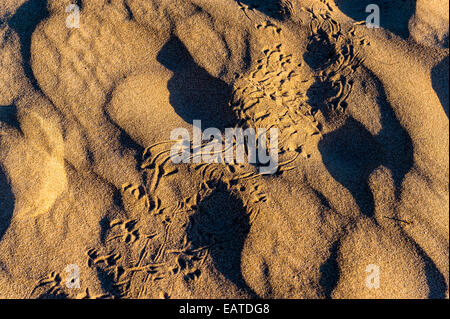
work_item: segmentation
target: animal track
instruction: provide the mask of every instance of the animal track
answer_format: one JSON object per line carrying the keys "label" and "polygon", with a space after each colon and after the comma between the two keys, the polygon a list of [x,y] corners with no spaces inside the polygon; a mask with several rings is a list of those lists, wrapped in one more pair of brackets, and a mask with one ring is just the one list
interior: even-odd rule
{"label": "animal track", "polygon": [[[308,67],[304,64],[303,60],[286,51],[281,43],[276,44],[271,48],[264,48],[261,57],[254,68],[244,76],[240,76],[236,81],[231,106],[237,117],[246,127],[276,127],[280,131],[280,151],[301,152],[303,147],[313,135],[319,135],[321,126],[316,119],[316,112],[320,110],[325,114],[330,110],[337,110],[344,111],[347,105],[346,101],[351,91],[353,83],[351,76],[363,60],[359,56],[354,43],[354,27],[345,32],[340,24],[332,18],[329,12],[317,12],[312,9],[301,8],[311,16],[309,43],[307,47],[307,51],[303,57]],[[271,22],[264,24],[257,25],[257,28],[277,28]]]}
{"label": "animal track", "polygon": [[311,107],[306,102],[306,93],[310,80],[302,74],[302,61],[296,61],[292,54],[286,53],[283,49],[282,44],[277,44],[272,48],[263,50],[262,55],[254,69],[247,75],[237,80],[231,105],[238,118],[243,122],[246,127],[256,127],[278,128],[280,133],[279,140],[281,151],[301,151],[301,147],[309,136],[319,133],[318,124],[313,115]]}
{"label": "animal track", "polygon": [[269,21],[265,21],[265,22],[261,24],[257,24],[255,25],[256,29],[261,30],[270,30],[274,32],[274,34],[281,34],[282,30],[283,29],[279,27],[273,23]]}
{"label": "animal track", "polygon": [[[75,298],[129,297],[155,297],[170,298],[175,280],[195,282],[202,278],[205,261],[210,257],[218,270],[239,286],[245,287],[245,281],[227,267],[227,251],[232,253],[234,268],[240,261],[240,255],[245,237],[263,209],[268,207],[271,199],[264,188],[263,177],[249,165],[207,163],[175,166],[170,162],[170,141],[161,141],[143,150],[140,171],[142,182],[125,183],[120,187],[125,213],[107,223],[104,246],[86,251],[88,266],[96,271],[100,280],[108,283],[104,288],[108,294],[92,296],[87,288]],[[355,47],[353,29],[347,32],[328,14],[309,10],[312,20],[307,54],[302,57],[288,51],[277,36],[279,42],[262,49],[256,65],[236,79],[230,107],[244,127],[279,128],[280,152],[292,154],[291,159],[279,163],[279,174],[296,168],[296,161],[309,141],[320,134],[321,125],[316,118],[317,110],[336,109],[343,110],[352,88],[351,76],[361,62]],[[126,58],[113,44],[123,42],[123,33],[114,33],[95,12],[86,19],[98,20],[67,35],[66,41],[59,42],[43,31],[40,35],[55,66],[47,66],[57,79],[49,91],[58,92],[75,89],[85,91],[87,99],[99,102],[93,113],[101,113],[102,101],[106,99],[102,92],[111,92],[112,86],[127,68],[110,69],[106,66],[119,65]],[[176,182],[183,170],[192,174],[193,181],[200,181],[197,192],[182,195],[182,199],[171,202],[160,189],[161,184],[170,179]],[[289,1],[282,1],[287,5],[271,10],[269,4],[251,5],[251,1],[241,1],[239,5],[248,18],[255,9],[281,19],[293,10]],[[69,295],[61,286],[61,277],[55,272],[38,282],[36,289],[46,288],[49,295]],[[231,206],[231,219],[221,221],[220,210],[214,206],[216,201],[238,202],[238,207]],[[270,31],[281,36],[282,28],[269,20],[254,26],[259,30]],[[89,127],[89,121],[72,109],[80,124]],[[81,103],[74,100],[60,101],[73,108]],[[67,77],[56,75],[61,67]],[[103,52],[105,47],[111,48],[107,56]],[[66,82],[66,78],[74,78],[73,83]]]}
{"label": "animal track", "polygon": [[348,30],[344,30],[342,26],[335,20],[331,16],[329,12],[315,11],[311,9],[301,8],[311,16],[309,43],[304,58],[306,62],[315,72],[314,78],[316,79],[307,94],[309,99],[308,103],[312,105],[316,111],[319,109],[326,114],[329,109],[344,111],[347,106],[346,100],[351,92],[353,84],[351,77],[358,67],[365,60],[359,56],[355,42],[359,42],[365,44],[364,39],[355,39],[355,31],[353,26]]}

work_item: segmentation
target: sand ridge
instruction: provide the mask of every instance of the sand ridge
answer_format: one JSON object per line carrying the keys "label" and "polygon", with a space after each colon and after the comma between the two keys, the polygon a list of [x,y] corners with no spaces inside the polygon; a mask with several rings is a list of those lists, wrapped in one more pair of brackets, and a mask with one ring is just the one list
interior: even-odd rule
{"label": "sand ridge", "polygon": [[[364,13],[339,1],[173,0],[80,0],[80,28],[67,28],[65,7],[73,1],[6,1],[0,7],[0,297],[7,298],[448,298],[448,88],[448,69],[448,16],[444,6],[417,1],[400,8],[401,1],[378,1],[386,19],[378,30],[365,27]],[[201,120],[204,128],[262,127],[279,129],[279,166],[275,175],[261,175],[256,165],[237,163],[172,164],[170,132],[175,128],[192,129],[193,120]],[[366,281],[373,264],[380,270],[379,288],[370,288]],[[430,12],[437,20],[426,19]]]}

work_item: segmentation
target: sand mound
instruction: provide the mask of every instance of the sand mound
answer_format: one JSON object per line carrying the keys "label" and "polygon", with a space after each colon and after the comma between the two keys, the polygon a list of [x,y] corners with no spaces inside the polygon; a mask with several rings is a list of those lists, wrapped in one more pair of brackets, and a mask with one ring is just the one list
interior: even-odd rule
{"label": "sand mound", "polygon": [[[2,1],[0,15],[0,298],[448,298],[449,268],[449,240],[448,1],[405,1],[259,0],[84,0]],[[176,164],[171,161],[172,131],[179,127],[193,133],[195,120],[201,120],[203,130],[212,127],[223,133],[230,127],[277,129],[279,133],[278,167],[274,175],[261,174],[261,164],[196,162],[195,155],[188,163]],[[380,7],[381,28],[366,28],[366,5],[374,3]],[[71,24],[79,11],[79,28]]]}

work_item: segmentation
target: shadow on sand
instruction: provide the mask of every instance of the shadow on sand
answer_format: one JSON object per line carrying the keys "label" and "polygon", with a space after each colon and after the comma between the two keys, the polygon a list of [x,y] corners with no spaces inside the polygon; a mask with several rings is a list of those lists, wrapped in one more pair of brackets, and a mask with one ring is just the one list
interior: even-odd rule
{"label": "shadow on sand", "polygon": [[11,222],[14,210],[15,204],[15,198],[11,188],[11,186],[5,174],[0,165],[0,240],[2,239]]}
{"label": "shadow on sand", "polygon": [[390,170],[394,181],[396,199],[399,198],[401,185],[405,176],[413,166],[413,144],[408,132],[402,127],[387,99],[383,85],[371,71],[367,71],[373,80],[378,91],[377,104],[380,109],[382,130],[376,135],[372,135],[361,123],[352,118],[348,118],[342,127],[325,135],[323,139],[319,144],[319,149],[322,155],[324,163],[331,175],[340,183],[350,191],[361,210],[362,214],[368,217],[373,217],[375,208],[373,195],[368,184],[369,177],[376,168],[382,165]]}
{"label": "shadow on sand", "polygon": [[197,212],[190,217],[190,224],[187,232],[188,238],[192,243],[193,249],[211,245],[210,252],[211,257],[217,270],[221,272],[225,278],[229,280],[251,297],[256,297],[256,295],[247,285],[242,275],[241,268],[241,255],[245,240],[248,234],[250,228],[248,215],[241,200],[229,192],[223,184],[219,183],[213,192],[198,205]]}
{"label": "shadow on sand", "polygon": [[371,12],[367,13],[366,9],[369,4],[374,4],[379,6],[380,10],[380,26],[383,28],[388,30],[404,39],[409,38],[409,31],[408,27],[410,18],[415,14],[416,8],[416,0],[404,0],[400,1],[382,0],[336,0],[335,3],[341,11],[356,21],[365,21]]}
{"label": "shadow on sand", "polygon": [[18,34],[21,47],[21,53],[23,60],[23,65],[25,74],[28,78],[35,89],[40,91],[40,89],[31,67],[31,48],[32,34],[40,22],[48,17],[49,13],[47,9],[47,0],[29,0],[19,7],[13,16],[9,19],[9,26]]}
{"label": "shadow on sand", "polygon": [[438,96],[440,100],[442,106],[448,118],[449,116],[449,58],[448,56],[445,58],[433,68],[431,72],[432,84],[433,88]]}
{"label": "shadow on sand", "polygon": [[282,20],[290,18],[291,13],[289,5],[290,1],[272,0],[235,0],[239,3],[243,4],[247,6],[249,10],[257,10],[267,16],[278,20]]}
{"label": "shadow on sand", "polygon": [[[374,217],[375,209],[374,198],[368,184],[368,179],[373,170],[382,165],[390,170],[394,183],[396,200],[400,199],[402,183],[406,175],[410,171],[414,164],[412,141],[408,133],[401,125],[387,99],[384,88],[380,80],[368,70],[370,78],[375,81],[375,85],[378,91],[377,103],[380,109],[382,129],[377,135],[373,135],[360,123],[352,118],[348,118],[343,126],[332,132],[325,135],[319,145],[319,149],[326,167],[335,180],[349,190],[359,207],[362,214],[370,218]],[[428,254],[403,230],[405,236],[415,247],[418,254],[425,263],[425,272],[430,292],[429,298],[445,298],[447,285],[444,277]],[[330,259],[321,270],[325,294],[329,297],[338,277],[333,256],[337,247],[333,246],[330,251],[331,255]]]}
{"label": "shadow on sand", "polygon": [[174,73],[172,78],[168,81],[168,89],[170,93],[169,100],[176,113],[185,121],[190,124],[195,120],[201,120],[203,129],[213,127],[223,130],[228,127],[233,127],[237,121],[235,116],[229,106],[232,90],[226,83],[219,79],[212,76],[204,69],[197,65],[185,46],[178,38],[174,37],[167,42],[158,54],[157,59],[161,64]]}

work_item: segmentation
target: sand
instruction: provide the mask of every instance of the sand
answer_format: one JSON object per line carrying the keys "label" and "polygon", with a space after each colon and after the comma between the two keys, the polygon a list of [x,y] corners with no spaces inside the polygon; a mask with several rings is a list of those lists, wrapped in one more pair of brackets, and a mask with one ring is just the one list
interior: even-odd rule
{"label": "sand", "polygon": [[[449,2],[445,0],[354,0],[240,0],[3,0],[0,4],[0,298],[449,298],[449,46]],[[170,159],[171,131],[180,127],[192,132],[194,120],[202,120],[202,128],[277,128],[279,133],[279,167],[274,175],[261,174],[257,165],[242,163],[173,163]],[[370,4],[380,5],[380,28],[367,28],[365,7]],[[79,27],[66,23],[74,11],[65,12],[70,3],[79,7]]]}

